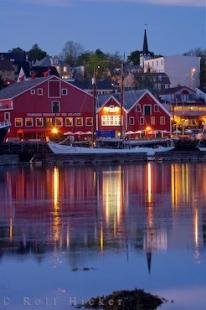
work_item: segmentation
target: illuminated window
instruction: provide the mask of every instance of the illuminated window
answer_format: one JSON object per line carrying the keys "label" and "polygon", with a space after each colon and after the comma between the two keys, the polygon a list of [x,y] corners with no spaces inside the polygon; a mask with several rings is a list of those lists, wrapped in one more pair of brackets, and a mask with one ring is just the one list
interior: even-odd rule
{"label": "illuminated window", "polygon": [[65,125],[66,127],[70,127],[73,126],[73,118],[71,117],[66,117],[65,120]]}
{"label": "illuminated window", "polygon": [[155,125],[155,116],[151,116],[151,125]]}
{"label": "illuminated window", "polygon": [[44,123],[43,125],[43,118],[37,118],[36,117],[35,122],[36,127],[43,127]]}
{"label": "illuminated window", "polygon": [[37,91],[37,95],[43,95],[43,89],[42,88],[38,88]]}
{"label": "illuminated window", "polygon": [[53,123],[52,118],[46,118],[45,121],[45,126],[47,126],[48,127],[53,125]]}
{"label": "illuminated window", "polygon": [[140,118],[140,125],[144,125],[144,117],[142,115]]}
{"label": "illuminated window", "polygon": [[28,127],[33,127],[33,118],[27,117],[29,118],[25,118],[25,126]]}
{"label": "illuminated window", "polygon": [[165,125],[165,116],[161,116],[160,119],[160,125]]}
{"label": "illuminated window", "polygon": [[15,127],[23,127],[23,118],[15,118]]}
{"label": "illuminated window", "polygon": [[51,103],[52,105],[51,109],[52,107],[52,113],[60,113],[60,102],[58,101],[54,101]]}
{"label": "illuminated window", "polygon": [[121,122],[120,116],[113,116],[107,115],[103,115],[101,118],[101,122],[102,126],[120,126]]}
{"label": "illuminated window", "polygon": [[134,125],[135,122],[134,117],[129,117],[129,125]]}
{"label": "illuminated window", "polygon": [[76,118],[75,119],[75,125],[78,126],[83,126],[83,118],[82,117],[78,117]]}
{"label": "illuminated window", "polygon": [[61,127],[63,126],[63,121],[62,117],[55,117],[55,125]]}
{"label": "illuminated window", "polygon": [[156,104],[154,106],[154,112],[159,112],[159,106],[160,105]]}
{"label": "illuminated window", "polygon": [[91,117],[86,117],[86,126],[92,126],[93,124],[93,118]]}

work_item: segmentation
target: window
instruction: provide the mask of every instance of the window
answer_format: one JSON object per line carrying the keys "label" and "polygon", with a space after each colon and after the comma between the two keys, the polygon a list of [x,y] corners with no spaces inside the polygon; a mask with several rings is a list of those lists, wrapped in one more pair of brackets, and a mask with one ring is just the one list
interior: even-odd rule
{"label": "window", "polygon": [[144,108],[144,115],[146,116],[150,116],[152,113],[151,114],[152,110],[151,105],[145,105]]}
{"label": "window", "polygon": [[135,123],[134,118],[134,117],[129,117],[129,125],[134,125],[134,121]]}
{"label": "window", "polygon": [[15,118],[15,127],[23,127],[23,118]]}
{"label": "window", "polygon": [[144,117],[142,115],[140,118],[140,125],[144,125]]}
{"label": "window", "polygon": [[62,89],[62,95],[66,96],[67,94],[67,89]]}
{"label": "window", "polygon": [[45,119],[45,126],[47,126],[48,127],[53,125],[53,123],[52,118],[49,118],[49,117]]}
{"label": "window", "polygon": [[43,89],[41,88],[37,88],[37,95],[43,95]]}
{"label": "window", "polygon": [[155,116],[151,116],[151,125],[155,125]]}
{"label": "window", "polygon": [[60,102],[58,101],[53,101],[52,104],[52,113],[60,113]]}
{"label": "window", "polygon": [[76,118],[75,119],[75,125],[78,126],[83,126],[83,118],[82,117],[78,117]]}
{"label": "window", "polygon": [[93,124],[93,118],[91,117],[86,117],[86,126],[92,126]]}
{"label": "window", "polygon": [[101,122],[102,126],[120,126],[121,122],[120,116],[113,116],[107,115],[103,115],[101,118]]}
{"label": "window", "polygon": [[66,127],[70,127],[73,126],[73,118],[71,117],[66,117],[65,120],[65,125]]}
{"label": "window", "polygon": [[56,98],[54,97],[59,98],[60,96],[60,81],[56,80],[51,80],[47,83],[49,83],[49,97],[52,98]]}
{"label": "window", "polygon": [[25,118],[25,126],[28,127],[33,127],[33,118],[27,117],[29,118]]}
{"label": "window", "polygon": [[30,94],[33,95],[35,94],[35,89],[31,89],[33,90],[30,90]]}
{"label": "window", "polygon": [[159,112],[159,106],[160,105],[156,104],[154,106],[154,112]]}
{"label": "window", "polygon": [[160,119],[160,125],[165,125],[165,116],[161,116]]}
{"label": "window", "polygon": [[136,110],[137,112],[141,112],[141,105],[139,104],[136,105]]}
{"label": "window", "polygon": [[62,117],[56,117],[55,120],[55,125],[61,127],[63,126],[63,121]]}
{"label": "window", "polygon": [[4,120],[6,121],[10,121],[10,112],[4,112]]}
{"label": "window", "polygon": [[43,118],[37,118],[36,117],[35,122],[36,127],[43,127]]}

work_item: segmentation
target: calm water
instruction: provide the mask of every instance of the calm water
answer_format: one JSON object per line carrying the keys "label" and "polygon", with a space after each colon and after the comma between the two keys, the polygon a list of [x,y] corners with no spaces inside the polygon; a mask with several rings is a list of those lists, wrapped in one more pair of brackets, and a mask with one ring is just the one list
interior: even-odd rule
{"label": "calm water", "polygon": [[83,299],[98,295],[106,294],[118,289],[126,289],[141,288],[174,301],[174,303],[169,302],[160,309],[206,309],[206,181],[206,164],[163,164],[149,163],[138,165],[108,167],[60,168],[0,168],[0,309],[72,309],[72,304],[81,303]]}

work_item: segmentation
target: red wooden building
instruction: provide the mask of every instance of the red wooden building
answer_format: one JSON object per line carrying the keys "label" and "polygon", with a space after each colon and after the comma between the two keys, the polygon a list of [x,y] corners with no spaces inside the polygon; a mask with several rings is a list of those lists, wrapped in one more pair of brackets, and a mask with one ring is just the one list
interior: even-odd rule
{"label": "red wooden building", "polygon": [[139,137],[145,135],[154,135],[161,134],[161,136],[170,134],[171,128],[171,116],[169,112],[152,94],[152,93],[147,90],[134,90],[130,91],[124,91],[123,109],[121,114],[121,109],[122,103],[120,94],[106,95],[98,97],[98,108],[97,112],[98,118],[98,130],[101,131],[115,130],[116,136],[120,136],[122,132],[129,137]]}
{"label": "red wooden building", "polygon": [[93,96],[71,84],[62,80],[55,76],[46,77],[33,79],[14,84],[0,91],[0,121],[7,120],[11,121],[11,127],[7,138],[34,139],[43,139],[49,136],[57,134],[58,131],[63,134],[67,133],[77,139],[81,137],[80,139],[91,138],[93,130],[93,110],[94,106],[93,101]]}

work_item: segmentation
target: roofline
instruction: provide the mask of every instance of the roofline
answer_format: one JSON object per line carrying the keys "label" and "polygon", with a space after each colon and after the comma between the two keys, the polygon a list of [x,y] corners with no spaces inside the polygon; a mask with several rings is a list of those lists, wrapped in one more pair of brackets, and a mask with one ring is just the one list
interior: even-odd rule
{"label": "roofline", "polygon": [[[97,109],[97,113],[98,112],[107,104],[105,103],[108,103],[110,99],[114,99],[114,100],[121,108],[121,103],[112,95],[110,96],[109,96],[102,106]],[[124,107],[123,105],[123,108],[127,114],[127,111]]]}
{"label": "roofline", "polygon": [[94,96],[86,91],[82,89],[75,85],[74,85],[71,83],[67,81],[65,81],[62,79],[58,77],[58,79],[59,79],[65,83],[66,83],[75,88],[78,90],[82,91],[84,93],[93,98]]}
{"label": "roofline", "polygon": [[144,91],[143,95],[139,98],[138,99],[138,100],[134,102],[134,103],[128,111],[128,113],[132,110],[135,105],[143,98],[145,94],[147,94],[152,97],[157,104],[161,107],[164,112],[166,112],[171,118],[171,115],[169,111],[167,111],[167,110],[155,96],[148,90],[144,90]]}
{"label": "roofline", "polygon": [[[46,79],[45,80],[38,83],[34,86],[30,87],[27,89],[23,91],[12,97],[6,99],[11,99],[12,100],[17,97],[21,95],[35,87],[40,85],[46,81],[48,81],[50,78],[55,77],[57,77],[53,75],[51,76],[50,76]],[[58,76],[57,78],[59,79]],[[19,83],[21,83],[20,81]]]}

